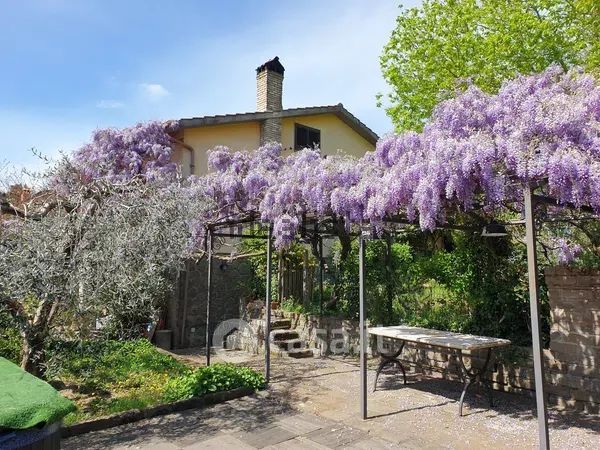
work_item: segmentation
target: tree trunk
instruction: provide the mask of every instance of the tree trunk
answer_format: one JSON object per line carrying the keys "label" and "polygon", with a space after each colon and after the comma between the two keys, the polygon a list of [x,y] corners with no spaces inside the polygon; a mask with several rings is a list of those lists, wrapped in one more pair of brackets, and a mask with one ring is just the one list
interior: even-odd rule
{"label": "tree trunk", "polygon": [[42,300],[38,306],[33,319],[27,321],[27,323],[21,334],[23,342],[22,347],[22,351],[21,368],[35,376],[39,377],[43,377],[45,370],[46,356],[44,350],[44,343],[48,333],[50,325],[58,307],[58,301]]}
{"label": "tree trunk", "polygon": [[[347,230],[343,221],[337,218],[336,218],[334,222],[334,229],[340,241],[341,246],[340,257],[340,263],[345,262],[350,254],[351,250],[351,238]],[[340,287],[336,280],[332,294],[332,296],[326,304],[327,309],[330,307],[335,308],[338,299],[340,295]]]}
{"label": "tree trunk", "polygon": [[345,261],[350,253],[351,249],[351,239],[349,234],[346,229],[345,225],[342,220],[336,219],[334,223],[334,228],[337,235],[340,241],[341,247],[340,257],[341,261]]}
{"label": "tree trunk", "polygon": [[278,294],[277,298],[280,303],[283,300],[284,292],[283,278],[284,272],[283,250],[280,250],[278,256],[277,282]]}
{"label": "tree trunk", "polygon": [[43,377],[45,369],[44,339],[39,334],[34,332],[35,333],[27,333],[27,336],[23,337],[22,351],[21,368],[26,371],[37,377]]}

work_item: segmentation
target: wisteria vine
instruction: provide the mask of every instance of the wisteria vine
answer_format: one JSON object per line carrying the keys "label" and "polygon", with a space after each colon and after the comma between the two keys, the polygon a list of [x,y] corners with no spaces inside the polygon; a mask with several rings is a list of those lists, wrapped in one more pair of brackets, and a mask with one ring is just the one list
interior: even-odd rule
{"label": "wisteria vine", "polygon": [[84,182],[102,178],[112,182],[122,182],[130,180],[136,177],[142,177],[150,179],[172,177],[176,172],[177,168],[172,159],[173,152],[171,135],[177,128],[176,122],[170,121],[165,122],[151,121],[126,128],[120,129],[112,128],[98,129],[93,133],[91,142],[78,149],[73,156],[73,164],[77,168],[82,181]]}
{"label": "wisteria vine", "polygon": [[321,217],[337,215],[350,224],[369,222],[376,226],[389,217],[399,215],[419,222],[421,229],[431,229],[446,222],[449,213],[458,210],[467,211],[479,207],[489,210],[520,201],[524,183],[540,186],[560,203],[589,206],[600,213],[600,89],[592,77],[575,71],[564,73],[556,66],[540,74],[520,77],[505,84],[496,95],[488,94],[473,86],[453,99],[440,103],[422,133],[411,132],[380,138],[375,152],[358,159],[347,156],[321,157],[318,151],[306,149],[287,157],[281,157],[279,145],[271,144],[252,152],[230,152],[224,148],[215,149],[210,155],[211,174],[196,180],[205,186],[204,194],[217,199],[216,214],[203,220],[207,224],[253,214],[273,224],[277,246],[286,246],[294,239],[303,213]]}
{"label": "wisteria vine", "polygon": [[[188,194],[208,198],[214,206],[192,221],[196,242],[200,242],[208,226],[253,217],[272,223],[278,248],[288,246],[296,236],[303,214],[319,217],[337,216],[348,225],[367,223],[378,227],[389,217],[400,215],[428,230],[445,223],[450,213],[481,208],[489,212],[522,201],[522,185],[529,184],[541,187],[558,202],[591,207],[600,214],[600,88],[593,77],[576,71],[565,73],[558,67],[551,67],[540,74],[520,77],[508,82],[494,96],[472,86],[452,99],[439,104],[421,133],[389,134],[378,141],[375,152],[369,152],[361,158],[339,155],[323,157],[318,150],[306,149],[284,157],[279,144],[271,143],[250,152],[233,152],[222,146],[209,152],[209,174],[191,179]],[[77,152],[74,159],[86,177],[107,177],[118,181],[143,174],[149,178],[168,175],[174,171],[168,125],[153,122],[124,130],[98,130],[92,143]]]}

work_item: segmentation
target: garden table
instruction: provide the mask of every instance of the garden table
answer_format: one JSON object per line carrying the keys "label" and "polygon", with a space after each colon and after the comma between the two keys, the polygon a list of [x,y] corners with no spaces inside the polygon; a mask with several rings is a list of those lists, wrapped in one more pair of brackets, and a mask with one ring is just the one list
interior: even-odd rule
{"label": "garden table", "polygon": [[[488,387],[490,406],[493,406],[493,388],[491,379],[487,384],[483,377],[487,370],[493,349],[506,346],[511,344],[510,340],[489,337],[464,334],[410,326],[390,326],[369,328],[368,333],[390,339],[400,342],[397,350],[389,353],[382,352],[378,344],[378,351],[381,359],[377,369],[374,384],[374,390],[376,390],[378,378],[383,368],[389,365],[397,365],[403,374],[404,385],[406,382],[406,372],[401,362],[398,358],[402,352],[406,342],[422,344],[450,349],[457,357],[460,362],[460,376],[463,383],[463,387],[459,403],[459,416],[462,416],[463,401],[467,390],[472,384],[477,383]],[[471,366],[468,370],[463,358],[463,351],[486,350],[486,355],[484,363],[480,368],[475,367],[471,362]]]}

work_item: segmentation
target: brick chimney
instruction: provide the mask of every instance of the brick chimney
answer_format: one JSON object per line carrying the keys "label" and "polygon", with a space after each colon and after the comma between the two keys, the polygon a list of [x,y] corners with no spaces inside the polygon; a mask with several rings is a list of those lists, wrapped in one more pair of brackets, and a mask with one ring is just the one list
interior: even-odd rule
{"label": "brick chimney", "polygon": [[[264,63],[256,69],[257,76],[257,111],[261,112],[282,111],[282,100],[284,69],[283,65],[279,61],[278,56]],[[261,144],[272,141],[281,142],[281,118],[267,118],[261,124],[261,133],[260,140]]]}
{"label": "brick chimney", "polygon": [[284,68],[280,62],[278,56],[271,60],[267,61],[256,69],[257,75],[257,111],[263,112],[266,111],[278,111],[282,110],[282,93],[284,72]]}

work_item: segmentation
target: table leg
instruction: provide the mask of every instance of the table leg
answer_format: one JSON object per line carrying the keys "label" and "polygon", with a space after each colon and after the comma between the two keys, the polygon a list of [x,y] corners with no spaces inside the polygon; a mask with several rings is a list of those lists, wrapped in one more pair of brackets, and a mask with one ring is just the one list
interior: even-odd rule
{"label": "table leg", "polygon": [[403,376],[403,381],[405,385],[407,384],[406,373],[404,368],[401,362],[397,358],[401,353],[404,347],[405,341],[401,341],[400,347],[395,353],[391,354],[380,353],[380,361],[376,372],[373,389],[373,392],[375,392],[377,387],[377,382],[380,374],[385,367],[389,365],[397,365],[401,371]]}
{"label": "table leg", "polygon": [[489,395],[490,407],[493,407],[493,388],[491,380],[489,383],[483,379],[490,361],[492,349],[488,348],[485,361],[481,369],[476,369],[472,364],[470,369],[467,368],[464,362],[463,355],[461,350],[457,351],[460,363],[461,375],[464,384],[459,403],[459,416],[462,416],[464,398],[469,387],[474,383],[478,383],[489,389]]}

